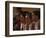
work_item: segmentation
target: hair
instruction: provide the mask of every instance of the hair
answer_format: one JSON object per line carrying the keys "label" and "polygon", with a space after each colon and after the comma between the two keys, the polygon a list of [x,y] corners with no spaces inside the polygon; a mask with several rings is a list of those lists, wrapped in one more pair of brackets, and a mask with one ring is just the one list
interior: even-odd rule
{"label": "hair", "polygon": [[29,16],[32,16],[32,13],[30,13],[27,11],[23,12]]}

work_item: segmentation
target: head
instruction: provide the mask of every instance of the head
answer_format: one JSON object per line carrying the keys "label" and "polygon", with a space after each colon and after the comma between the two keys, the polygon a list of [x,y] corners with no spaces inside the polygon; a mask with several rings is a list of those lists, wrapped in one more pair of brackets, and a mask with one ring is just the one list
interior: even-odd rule
{"label": "head", "polygon": [[34,11],[32,15],[32,20],[35,20],[36,21],[40,19],[40,11]]}
{"label": "head", "polygon": [[20,16],[18,15],[16,15],[16,20],[19,21],[20,20]]}
{"label": "head", "polygon": [[26,25],[27,24],[31,23],[31,13],[27,12],[24,13],[26,13],[25,18]]}
{"label": "head", "polygon": [[24,23],[24,18],[23,14],[20,14],[20,19],[21,23]]}

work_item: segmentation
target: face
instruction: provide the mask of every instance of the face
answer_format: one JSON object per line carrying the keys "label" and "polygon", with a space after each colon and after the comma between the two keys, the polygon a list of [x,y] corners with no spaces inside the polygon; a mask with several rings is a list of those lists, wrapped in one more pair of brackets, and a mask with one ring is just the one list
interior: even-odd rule
{"label": "face", "polygon": [[38,16],[34,15],[32,15],[32,19],[33,21],[37,21],[38,20]]}
{"label": "face", "polygon": [[16,19],[19,20],[19,16],[16,16]]}
{"label": "face", "polygon": [[32,20],[35,20],[36,18],[36,16],[34,15],[32,15]]}
{"label": "face", "polygon": [[30,22],[30,17],[29,16],[25,16],[25,20],[26,24],[29,24]]}
{"label": "face", "polygon": [[36,20],[35,18],[35,21],[38,21],[38,16],[35,16]]}
{"label": "face", "polygon": [[20,15],[20,20],[23,24],[24,21],[24,19],[23,15]]}

